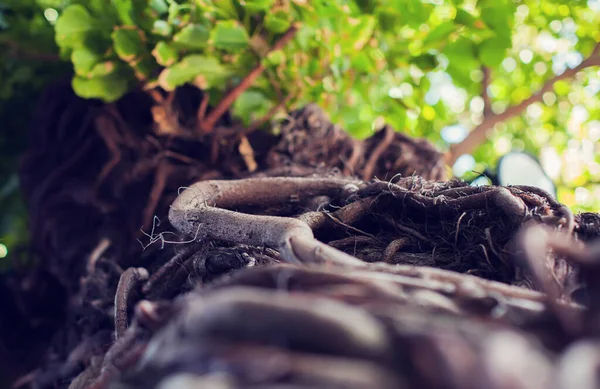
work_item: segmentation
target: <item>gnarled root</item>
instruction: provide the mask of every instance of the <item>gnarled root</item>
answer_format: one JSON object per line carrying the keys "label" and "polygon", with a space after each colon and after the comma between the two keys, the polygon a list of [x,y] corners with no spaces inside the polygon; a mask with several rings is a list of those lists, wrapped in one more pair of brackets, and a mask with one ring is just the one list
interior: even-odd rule
{"label": "gnarled root", "polygon": [[292,198],[300,199],[310,196],[324,195],[337,197],[354,193],[358,188],[357,181],[334,179],[296,178],[257,178],[234,181],[206,181],[197,183],[185,190],[174,202],[169,213],[169,220],[175,228],[189,236],[216,239],[258,246],[265,245],[278,249],[284,258],[290,262],[311,263],[325,262],[346,265],[361,265],[361,261],[316,240],[308,224],[298,219],[272,216],[250,215],[232,211],[225,208],[235,208],[243,206],[272,206],[288,201]]}

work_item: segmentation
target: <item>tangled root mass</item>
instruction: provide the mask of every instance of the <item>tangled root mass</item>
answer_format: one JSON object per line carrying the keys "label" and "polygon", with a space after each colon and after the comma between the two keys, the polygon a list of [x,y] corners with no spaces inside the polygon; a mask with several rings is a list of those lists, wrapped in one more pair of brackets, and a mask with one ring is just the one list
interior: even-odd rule
{"label": "tangled root mass", "polygon": [[[364,141],[353,140],[312,105],[291,113],[280,125],[278,136],[256,131],[246,135],[258,170],[251,167],[240,133],[228,130],[233,123],[225,116],[210,135],[170,136],[156,131],[151,102],[144,94],[128,96],[116,105],[104,106],[80,100],[60,84],[47,93],[32,128],[32,139],[21,170],[24,193],[30,206],[33,248],[40,258],[37,273],[13,277],[1,286],[20,303],[11,303],[17,317],[31,324],[30,334],[43,329],[52,341],[29,340],[43,358],[31,358],[15,385],[21,388],[374,388],[594,388],[598,359],[597,337],[600,300],[597,278],[600,249],[597,243],[600,216],[590,213],[575,215],[541,190],[528,187],[472,187],[459,180],[446,180],[442,155],[424,140],[413,140],[386,127]],[[188,128],[202,97],[196,89],[183,89],[174,94],[169,111],[179,112],[169,124]],[[27,330],[15,342],[27,345]],[[31,308],[46,304],[46,311]]]}

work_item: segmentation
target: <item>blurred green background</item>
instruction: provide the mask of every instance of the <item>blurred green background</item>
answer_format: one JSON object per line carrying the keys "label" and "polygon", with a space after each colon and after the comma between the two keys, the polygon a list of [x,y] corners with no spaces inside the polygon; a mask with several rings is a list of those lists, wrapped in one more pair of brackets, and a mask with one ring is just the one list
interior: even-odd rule
{"label": "blurred green background", "polygon": [[[0,3],[0,165],[0,259],[22,254],[27,241],[26,212],[19,195],[16,169],[19,152],[24,149],[27,124],[39,93],[47,83],[74,70],[73,87],[80,96],[113,101],[135,87],[171,89],[188,82],[208,90],[214,104],[260,62],[266,70],[232,107],[234,116],[246,125],[259,118],[291,93],[287,110],[313,101],[325,108],[333,120],[358,137],[366,137],[385,122],[412,136],[425,137],[445,151],[462,142],[471,130],[485,127],[489,120],[503,119],[486,131],[487,139],[452,157],[454,175],[471,180],[509,150],[522,150],[537,155],[558,189],[558,200],[577,211],[598,211],[600,204],[600,74],[597,46],[600,39],[600,0],[561,1],[479,0],[332,0],[179,0],[5,0]],[[277,40],[294,28],[299,29],[292,40],[280,50],[267,53]],[[554,77],[568,75],[554,84]],[[533,96],[532,104],[522,103]],[[0,268],[9,262],[0,260]]]}

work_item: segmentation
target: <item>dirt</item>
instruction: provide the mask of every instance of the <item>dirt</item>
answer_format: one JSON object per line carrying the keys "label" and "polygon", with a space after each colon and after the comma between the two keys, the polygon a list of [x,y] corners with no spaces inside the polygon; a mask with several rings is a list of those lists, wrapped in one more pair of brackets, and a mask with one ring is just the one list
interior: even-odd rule
{"label": "dirt", "polygon": [[569,372],[574,363],[591,376],[599,359],[594,347],[600,298],[596,283],[600,215],[589,213],[575,215],[543,191],[530,187],[472,187],[459,180],[448,180],[442,154],[424,140],[414,140],[387,126],[363,141],[353,139],[312,104],[290,113],[284,121],[260,128],[241,128],[225,114],[211,132],[201,131],[197,119],[204,98],[196,88],[183,88],[158,102],[145,93],[132,93],[112,106],[78,99],[65,81],[50,88],[42,98],[31,125],[29,145],[19,174],[29,210],[35,269],[17,269],[0,283],[0,303],[13,319],[0,321],[0,354],[15,362],[2,365],[20,388],[162,388],[187,387],[228,388],[400,388],[514,388],[582,387]]}

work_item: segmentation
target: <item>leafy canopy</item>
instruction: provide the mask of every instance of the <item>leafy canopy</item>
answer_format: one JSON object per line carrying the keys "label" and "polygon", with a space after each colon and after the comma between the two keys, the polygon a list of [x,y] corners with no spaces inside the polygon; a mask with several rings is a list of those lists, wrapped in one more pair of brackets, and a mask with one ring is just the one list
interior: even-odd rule
{"label": "leafy canopy", "polygon": [[[244,112],[257,116],[288,94],[297,96],[296,102],[319,102],[354,135],[367,136],[374,122],[384,120],[400,128],[427,128],[434,116],[446,117],[442,107],[431,106],[422,113],[424,97],[430,86],[428,72],[444,68],[458,86],[477,90],[471,74],[482,66],[499,67],[511,45],[516,5],[512,0],[482,0],[477,3],[458,1],[451,2],[411,0],[370,1],[280,0],[201,0],[189,1],[159,0],[112,0],[108,7],[105,0],[29,1],[30,11],[40,8],[38,19],[43,15],[53,24],[56,44],[61,58],[72,63],[75,73],[72,85],[79,96],[113,102],[131,89],[138,87],[171,90],[185,83],[191,83],[209,91],[216,102],[228,88],[247,74],[261,60],[266,70],[250,91],[252,104],[262,108],[249,110],[238,104],[239,118],[246,122],[252,120]],[[300,28],[294,40],[284,48],[266,55],[268,48],[294,24]],[[408,82],[413,92],[410,98],[389,97],[389,88]],[[11,0],[17,5],[23,0]]]}

